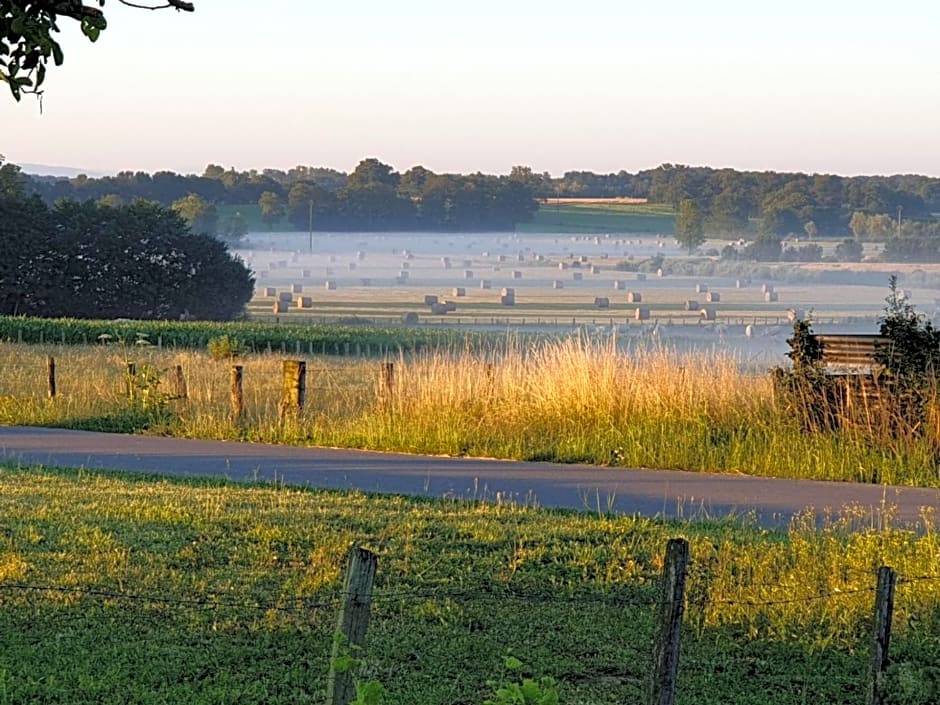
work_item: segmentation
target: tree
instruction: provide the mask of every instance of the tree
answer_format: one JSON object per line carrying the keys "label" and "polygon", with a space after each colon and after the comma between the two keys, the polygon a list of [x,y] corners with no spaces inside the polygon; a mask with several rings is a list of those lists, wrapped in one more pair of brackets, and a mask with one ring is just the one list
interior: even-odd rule
{"label": "tree", "polygon": [[[66,18],[79,22],[81,31],[90,41],[95,42],[102,31],[106,29],[107,22],[102,9],[106,0],[94,0],[98,7],[83,4],[83,0],[0,0],[0,80],[7,83],[14,99],[19,101],[23,93],[40,93],[40,88],[44,80],[49,59],[58,67],[64,60],[64,53],[54,34],[59,32],[59,18]],[[157,6],[144,6],[125,0],[117,0],[123,4],[143,9],[173,8],[190,12],[194,11],[194,3],[177,0],[165,0],[166,4]]]}
{"label": "tree", "polygon": [[705,242],[703,221],[701,213],[693,201],[689,199],[683,199],[679,203],[675,220],[675,237],[679,244],[688,249],[690,254],[700,245]]}
{"label": "tree", "polygon": [[24,186],[24,179],[18,166],[11,164],[4,164],[5,157],[0,153],[0,199],[19,200],[25,195]]}
{"label": "tree", "polygon": [[846,238],[836,246],[834,253],[836,259],[842,262],[860,262],[863,257],[863,244],[852,238]]}
{"label": "tree", "polygon": [[771,235],[761,235],[746,246],[742,254],[742,258],[758,261],[779,261],[782,254],[782,246],[779,239]]}
{"label": "tree", "polygon": [[191,193],[186,196],[173,202],[171,208],[179,214],[188,224],[193,233],[213,236],[217,233],[218,217],[216,207],[195,193]]}
{"label": "tree", "polygon": [[373,188],[379,185],[397,189],[400,177],[390,165],[385,164],[374,158],[368,158],[361,161],[353,172],[348,176],[346,188],[350,190]]}
{"label": "tree", "polygon": [[313,226],[314,222],[318,222],[319,216],[324,215],[323,211],[332,200],[331,194],[313,182],[297,182],[289,189],[287,203],[287,212],[290,222],[298,229],[305,230]]}
{"label": "tree", "polygon": [[261,209],[261,218],[270,229],[284,217],[285,213],[285,207],[279,196],[275,193],[270,191],[265,191],[259,196],[258,203]]}
{"label": "tree", "polygon": [[746,230],[748,226],[748,202],[742,195],[727,187],[711,200],[710,208],[709,229],[717,234],[726,235]]}
{"label": "tree", "polygon": [[253,292],[254,281],[249,270],[226,250],[224,243],[209,236],[192,234],[179,214],[156,203],[139,200],[128,206],[108,207],[92,201],[62,201],[51,211],[36,197],[18,201],[0,198],[0,221],[5,225],[0,234],[0,314],[95,318],[177,319],[184,315],[219,321],[240,315]]}
{"label": "tree", "polygon": [[219,234],[220,238],[230,246],[235,246],[241,243],[248,231],[247,222],[240,212],[236,212],[224,220],[220,229]]}

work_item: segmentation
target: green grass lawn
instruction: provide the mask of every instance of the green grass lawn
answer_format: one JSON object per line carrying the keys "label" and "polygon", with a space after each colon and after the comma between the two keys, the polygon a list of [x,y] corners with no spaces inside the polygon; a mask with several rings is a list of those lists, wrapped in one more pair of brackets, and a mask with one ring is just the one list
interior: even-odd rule
{"label": "green grass lawn", "polygon": [[768,532],[729,520],[687,524],[605,515],[602,508],[582,513],[537,510],[494,500],[466,503],[289,488],[0,465],[0,703],[322,703],[346,553],[356,544],[376,552],[379,564],[363,674],[387,688],[386,704],[483,704],[502,674],[507,649],[525,663],[523,675],[554,677],[563,703],[643,703],[649,669],[665,540],[681,535],[690,541],[691,557],[677,702],[768,705],[861,703],[864,698],[874,571],[887,558],[899,572],[888,701],[913,705],[935,703],[940,681],[934,658],[940,646],[940,582],[936,578],[937,534],[867,528],[861,512],[850,512],[817,531],[811,516],[786,532]]}

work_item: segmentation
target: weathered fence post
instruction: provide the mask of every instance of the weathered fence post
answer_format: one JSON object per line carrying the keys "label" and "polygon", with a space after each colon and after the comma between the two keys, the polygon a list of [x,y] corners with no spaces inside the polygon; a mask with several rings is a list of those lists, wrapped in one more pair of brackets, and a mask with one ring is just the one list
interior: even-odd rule
{"label": "weathered fence post", "polygon": [[175,397],[178,399],[187,399],[188,393],[185,377],[184,377],[182,365],[176,365],[174,371],[174,375]]}
{"label": "weathered fence post", "polygon": [[48,397],[53,400],[56,396],[55,360],[53,356],[48,356],[46,363],[48,387]]}
{"label": "weathered fence post", "polygon": [[134,395],[134,384],[136,377],[136,364],[132,362],[126,363],[125,384],[125,391],[126,395],[129,399],[133,399]]}
{"label": "weathered fence post", "polygon": [[896,572],[891,567],[883,566],[878,571],[877,584],[874,607],[872,653],[872,661],[867,701],[868,705],[882,705],[885,699],[884,686],[884,675],[888,665],[888,657],[895,589],[897,578]]}
{"label": "weathered fence post", "polygon": [[370,617],[373,583],[377,568],[377,557],[369,551],[355,546],[350,552],[342,603],[338,617],[327,687],[327,705],[348,705],[356,695],[354,669],[336,669],[336,661],[349,650],[360,649],[364,646],[366,633]]}
{"label": "weathered fence post", "polygon": [[667,544],[662,580],[660,614],[657,637],[654,646],[652,677],[649,701],[650,705],[673,705],[675,697],[681,626],[684,609],[685,585],[689,555],[689,543],[683,539],[670,539]]}
{"label": "weathered fence post", "polygon": [[394,362],[383,362],[381,369],[380,390],[383,396],[387,398],[391,398],[394,386]]}
{"label": "weathered fence post", "polygon": [[240,423],[244,415],[243,392],[243,367],[239,365],[233,365],[231,369],[231,381],[230,394],[232,418],[233,423],[237,424]]}
{"label": "weathered fence post", "polygon": [[282,420],[289,413],[297,414],[303,409],[305,397],[306,373],[306,361],[284,360],[283,365],[282,397],[279,407],[279,415]]}

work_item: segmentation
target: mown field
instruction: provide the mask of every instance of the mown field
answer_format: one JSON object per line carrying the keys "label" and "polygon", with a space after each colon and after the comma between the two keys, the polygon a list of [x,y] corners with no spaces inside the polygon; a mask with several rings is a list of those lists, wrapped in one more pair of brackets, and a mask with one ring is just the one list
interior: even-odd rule
{"label": "mown field", "polygon": [[[890,406],[859,403],[833,409],[842,422],[830,431],[811,432],[785,399],[778,399],[770,374],[726,353],[680,353],[656,346],[618,349],[616,341],[571,340],[482,352],[457,350],[391,355],[383,359],[298,354],[247,354],[234,359],[213,359],[204,351],[179,351],[121,345],[42,347],[0,343],[0,423],[166,434],[184,437],[246,440],[439,454],[571,462],[940,487],[935,465],[940,441],[940,394],[929,397],[924,424],[905,427]],[[288,356],[307,361],[306,403],[301,414],[281,420],[282,362]],[[242,365],[244,416],[233,420],[230,400],[231,365]],[[56,357],[57,396],[47,399],[46,362],[49,355]],[[187,399],[175,399],[175,367],[180,366],[189,391]],[[384,360],[394,363],[394,377],[390,388],[381,380]],[[133,376],[128,375],[127,362],[136,364]]]}
{"label": "mown field", "polygon": [[667,204],[606,202],[591,200],[581,203],[576,202],[546,203],[542,204],[530,222],[517,224],[516,231],[522,233],[600,233],[609,232],[646,233],[670,235],[674,232],[674,210]]}
{"label": "mown field", "polygon": [[[667,204],[651,204],[643,202],[624,202],[638,199],[550,199],[541,205],[531,222],[517,224],[516,231],[522,233],[578,233],[613,232],[650,233],[668,235],[673,234],[674,210]],[[293,229],[285,218],[272,228],[262,220],[260,207],[256,204],[244,204],[235,206],[222,205],[217,207],[221,224],[238,212],[244,219],[249,231],[264,232],[273,229]]]}
{"label": "mown field", "polygon": [[[936,655],[940,649],[940,544],[932,530],[867,527],[851,512],[830,519],[820,531],[811,515],[780,533],[749,528],[745,520],[672,525],[634,517],[544,511],[501,503],[460,503],[305,490],[8,466],[0,467],[0,631],[0,703],[322,703],[346,553],[355,544],[376,552],[379,565],[361,679],[378,681],[386,690],[386,704],[479,705],[494,693],[495,683],[548,675],[555,680],[561,704],[643,703],[650,669],[659,580],[667,537],[687,537],[692,548],[679,671],[679,704],[799,705],[813,703],[854,705],[865,701],[875,570],[886,561],[899,571],[886,703],[934,704],[940,692]],[[502,663],[508,650],[526,665],[520,673],[507,673]]]}

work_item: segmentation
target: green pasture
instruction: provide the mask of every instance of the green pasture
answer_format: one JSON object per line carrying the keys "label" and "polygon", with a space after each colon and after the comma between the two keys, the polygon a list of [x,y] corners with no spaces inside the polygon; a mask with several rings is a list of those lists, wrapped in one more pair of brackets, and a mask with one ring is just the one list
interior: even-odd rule
{"label": "green pasture", "polygon": [[545,232],[572,233],[598,233],[615,232],[672,235],[674,231],[674,212],[670,205],[662,204],[622,204],[618,203],[604,204],[593,203],[579,204],[565,203],[561,204],[542,204],[530,222],[517,224],[516,231],[520,233]]}
{"label": "green pasture", "polygon": [[[749,527],[746,518],[677,523],[605,514],[601,501],[585,497],[585,513],[538,510],[482,496],[472,503],[125,475],[0,465],[0,631],[0,703],[115,704],[323,703],[346,554],[355,545],[377,553],[378,572],[360,679],[381,683],[387,705],[483,705],[499,686],[527,677],[554,679],[562,704],[644,703],[651,664],[659,581],[667,538],[686,537],[691,556],[678,682],[679,705],[854,705],[865,701],[875,570],[887,560],[899,571],[886,702],[919,705],[936,703],[940,684],[935,658],[940,646],[940,585],[935,564],[939,549],[936,533],[865,527],[865,516],[851,510],[817,530],[812,515],[780,533]],[[507,651],[525,664],[519,674],[505,671]]]}

